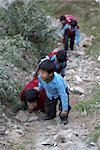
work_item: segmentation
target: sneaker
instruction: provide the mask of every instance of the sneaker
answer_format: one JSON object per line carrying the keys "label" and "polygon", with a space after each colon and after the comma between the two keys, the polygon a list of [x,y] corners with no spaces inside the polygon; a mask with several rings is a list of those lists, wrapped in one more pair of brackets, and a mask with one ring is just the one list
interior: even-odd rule
{"label": "sneaker", "polygon": [[65,117],[60,116],[61,122],[61,123],[65,125],[66,124],[68,123],[68,116],[63,116]]}

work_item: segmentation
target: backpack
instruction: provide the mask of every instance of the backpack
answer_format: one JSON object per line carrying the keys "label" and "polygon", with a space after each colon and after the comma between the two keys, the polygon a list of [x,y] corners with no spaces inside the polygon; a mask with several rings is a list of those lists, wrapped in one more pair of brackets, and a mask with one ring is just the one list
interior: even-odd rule
{"label": "backpack", "polygon": [[[59,48],[55,48],[51,53],[48,54],[47,56],[50,59],[52,58],[52,56],[56,56],[57,59],[59,57],[60,58],[58,55],[60,54],[60,55],[63,55],[61,53],[58,54],[58,52],[60,52],[65,50],[61,50]],[[63,59],[64,62],[67,62],[68,58],[67,58],[67,55],[66,55],[66,58]],[[66,54],[66,51],[65,54]],[[57,55],[58,54],[58,55]]]}
{"label": "backpack", "polygon": [[49,59],[51,59],[52,56],[57,55],[58,51],[60,51],[60,49],[56,48],[52,51],[52,52],[48,54]]}
{"label": "backpack", "polygon": [[71,21],[73,20],[77,21],[77,18],[75,16],[69,15],[65,15],[66,20],[69,25],[70,25]]}

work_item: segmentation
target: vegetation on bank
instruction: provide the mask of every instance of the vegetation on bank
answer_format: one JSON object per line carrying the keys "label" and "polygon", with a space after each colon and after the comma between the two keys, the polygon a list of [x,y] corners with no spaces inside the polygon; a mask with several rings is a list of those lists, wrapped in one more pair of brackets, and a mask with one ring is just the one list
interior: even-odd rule
{"label": "vegetation on bank", "polygon": [[16,107],[19,103],[18,98],[20,91],[25,83],[25,73],[27,75],[32,73],[37,66],[38,57],[39,58],[47,54],[52,48],[55,43],[56,40],[55,29],[50,28],[51,21],[47,16],[46,12],[41,8],[41,4],[39,4],[38,0],[33,1],[27,4],[18,0],[14,1],[9,7],[5,8],[0,8],[0,100],[2,104],[6,104],[10,106],[11,105]]}

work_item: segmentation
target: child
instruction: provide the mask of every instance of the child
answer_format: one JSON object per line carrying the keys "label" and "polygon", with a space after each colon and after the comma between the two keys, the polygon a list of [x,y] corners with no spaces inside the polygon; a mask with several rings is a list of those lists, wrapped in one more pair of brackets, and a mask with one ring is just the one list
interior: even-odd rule
{"label": "child", "polygon": [[36,92],[38,91],[34,89],[37,87],[38,87],[38,82],[39,82],[37,77],[34,77],[33,80],[28,83],[20,94],[20,97],[21,101],[25,103],[28,107],[29,114],[30,113],[32,113],[32,111],[35,111],[44,109],[44,101],[46,96],[45,91],[44,89],[43,89],[38,92]]}
{"label": "child", "polygon": [[60,73],[63,78],[65,75],[65,70],[67,59],[66,52],[64,50],[56,49],[58,48],[55,49],[49,54],[44,58],[40,60],[39,64],[45,60],[49,59],[52,60],[55,66],[55,73],[56,71],[59,75]]}
{"label": "child", "polygon": [[59,75],[60,73],[63,78],[65,75],[65,70],[67,59],[66,52],[63,50],[59,50],[57,54],[53,55],[50,59],[54,62],[55,66],[55,73],[56,71]]}
{"label": "child", "polygon": [[76,39],[76,43],[79,47],[80,38],[80,34],[79,27],[77,24],[77,20],[74,16],[68,15],[64,15],[66,16],[62,16],[61,15],[60,20],[62,24],[62,34],[64,38],[63,40],[66,52],[68,49],[68,42],[70,38],[70,49],[73,50],[74,46],[74,42]]}
{"label": "child", "polygon": [[47,120],[54,119],[56,116],[56,107],[58,99],[60,100],[59,109],[60,109],[60,113],[59,115],[61,120],[65,125],[68,121],[68,114],[71,108],[69,104],[69,96],[67,84],[65,83],[63,78],[58,74],[55,71],[54,73],[55,68],[54,63],[50,60],[44,60],[39,66],[39,72],[40,74],[38,78],[39,78],[39,89],[44,88],[46,92],[47,98],[46,96],[45,105],[45,109],[46,115],[45,120]]}

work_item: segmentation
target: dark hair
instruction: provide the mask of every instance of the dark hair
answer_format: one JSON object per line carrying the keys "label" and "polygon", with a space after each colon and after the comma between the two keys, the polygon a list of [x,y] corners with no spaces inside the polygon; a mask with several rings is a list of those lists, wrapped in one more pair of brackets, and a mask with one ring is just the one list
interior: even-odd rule
{"label": "dark hair", "polygon": [[66,20],[66,17],[64,16],[60,16],[60,21]]}
{"label": "dark hair", "polygon": [[38,98],[38,92],[34,89],[30,89],[26,91],[25,96],[27,102],[35,102]]}
{"label": "dark hair", "polygon": [[66,56],[67,58],[66,53],[64,50],[60,50],[60,52],[59,50],[56,56],[58,61],[58,62],[62,63],[62,62],[66,61]]}
{"label": "dark hair", "polygon": [[77,21],[75,20],[71,20],[70,25],[73,27],[77,26]]}
{"label": "dark hair", "polygon": [[55,67],[54,63],[50,60],[45,60],[42,62],[41,63],[39,66],[39,69],[41,69],[48,72],[49,74],[54,72],[55,68]]}

